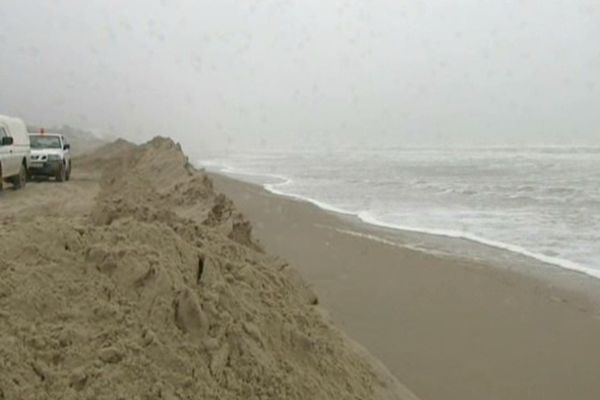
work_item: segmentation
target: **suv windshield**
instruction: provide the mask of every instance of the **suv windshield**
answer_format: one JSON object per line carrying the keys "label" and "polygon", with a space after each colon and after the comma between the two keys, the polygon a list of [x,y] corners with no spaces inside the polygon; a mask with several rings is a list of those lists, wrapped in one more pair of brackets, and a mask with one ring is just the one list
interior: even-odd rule
{"label": "suv windshield", "polygon": [[30,145],[32,149],[52,148],[57,149],[61,148],[60,138],[56,136],[32,135],[30,137]]}

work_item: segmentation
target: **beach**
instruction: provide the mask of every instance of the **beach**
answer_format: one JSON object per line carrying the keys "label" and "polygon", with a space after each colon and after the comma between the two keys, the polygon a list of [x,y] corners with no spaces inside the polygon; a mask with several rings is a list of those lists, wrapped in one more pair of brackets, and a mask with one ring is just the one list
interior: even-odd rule
{"label": "beach", "polygon": [[125,397],[250,399],[506,399],[596,399],[600,397],[600,279],[466,240],[410,232],[367,224],[355,216],[328,211],[306,201],[271,193],[261,186],[193,168],[181,147],[170,139],[158,137],[139,146],[120,139],[76,159],[72,180],[63,184],[51,181],[30,182],[24,190],[0,192],[0,328],[0,398],[113,398],[115,393]]}
{"label": "beach", "polygon": [[[391,230],[363,223],[356,218],[327,211],[307,202],[270,193],[259,186],[212,173],[216,189],[226,194],[253,224],[255,235],[267,251],[289,261],[313,287],[334,322],[381,360],[394,375],[422,399],[600,399],[600,320],[599,305],[600,281],[585,275],[541,263],[528,257],[514,258],[499,250],[489,259],[450,256],[414,248],[414,233]],[[443,241],[445,246],[467,249],[475,244],[459,240],[423,237],[430,242]]]}

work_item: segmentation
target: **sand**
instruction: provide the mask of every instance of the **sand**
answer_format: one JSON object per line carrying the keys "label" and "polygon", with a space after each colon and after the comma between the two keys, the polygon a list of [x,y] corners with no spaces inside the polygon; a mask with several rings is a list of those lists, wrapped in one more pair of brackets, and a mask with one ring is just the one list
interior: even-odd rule
{"label": "sand", "polygon": [[31,183],[22,191],[0,191],[0,399],[416,399],[374,358],[330,322],[315,292],[287,262],[268,254],[253,236],[253,227],[230,199],[216,192],[210,178],[191,167],[180,147],[168,139],[157,138],[139,147],[120,140],[74,162],[72,181],[64,183],[45,182]]}
{"label": "sand", "polygon": [[[465,258],[438,255],[413,249],[414,235],[370,226],[353,219],[324,211],[308,203],[271,194],[257,186],[216,175],[214,179],[216,189],[228,195],[253,223],[255,235],[269,252],[286,258],[316,290],[320,300],[335,322],[376,356],[419,397],[426,400],[537,399],[600,399],[600,281],[526,259],[514,262],[501,251],[495,253],[495,260],[476,261]],[[469,250],[468,243],[437,238],[447,247]]]}

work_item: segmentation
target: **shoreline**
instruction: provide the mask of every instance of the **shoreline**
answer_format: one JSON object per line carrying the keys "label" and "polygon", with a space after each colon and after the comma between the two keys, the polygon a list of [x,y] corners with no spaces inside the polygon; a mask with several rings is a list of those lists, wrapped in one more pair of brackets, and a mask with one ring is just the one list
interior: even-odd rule
{"label": "shoreline", "polygon": [[[240,171],[230,167],[223,167],[217,171],[207,169],[207,173],[222,176],[248,184],[255,185],[272,194],[293,200],[308,203],[317,207],[325,212],[330,212],[345,218],[351,218],[357,220],[357,222],[372,226],[378,229],[387,229],[401,233],[406,233],[418,235],[425,237],[436,237],[442,240],[470,241],[476,246],[480,246],[496,251],[508,252],[518,258],[524,257],[537,264],[546,266],[552,269],[559,268],[574,273],[586,276],[587,278],[600,279],[600,270],[589,267],[577,262],[558,257],[546,255],[529,250],[521,246],[486,238],[467,232],[455,231],[440,229],[421,229],[417,227],[403,226],[382,221],[370,216],[365,212],[355,212],[341,209],[313,198],[290,193],[275,188],[278,186],[287,184],[293,181],[289,178],[273,174],[258,174]],[[257,183],[245,180],[240,176],[246,176],[279,179],[283,181],[278,183]],[[458,254],[447,254],[452,257]],[[214,167],[208,164],[209,168]]]}
{"label": "shoreline", "polygon": [[[367,224],[355,216],[337,214],[302,200],[274,194],[257,184],[243,182],[222,174],[210,173],[218,189],[230,197],[253,223],[257,236],[270,252],[290,261],[315,288],[336,324],[383,361],[394,374],[424,399],[535,398],[559,399],[570,394],[572,398],[597,398],[600,394],[600,384],[589,376],[600,367],[600,350],[596,350],[600,329],[600,281],[583,274],[540,262],[525,256],[507,256],[508,250],[486,248],[486,257],[472,257],[472,250],[483,245],[465,240],[404,231]],[[463,257],[436,252],[439,243],[464,252]]]}

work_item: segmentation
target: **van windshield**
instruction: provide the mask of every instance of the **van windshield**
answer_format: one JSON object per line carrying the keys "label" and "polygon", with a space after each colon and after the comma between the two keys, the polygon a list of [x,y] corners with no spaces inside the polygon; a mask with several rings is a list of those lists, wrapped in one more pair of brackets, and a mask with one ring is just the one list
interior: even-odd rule
{"label": "van windshield", "polygon": [[30,137],[30,145],[32,149],[38,149],[49,148],[60,149],[61,147],[60,138],[56,136],[32,135]]}

